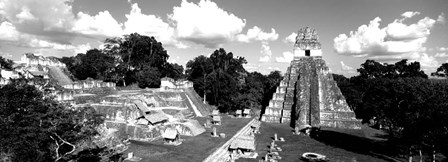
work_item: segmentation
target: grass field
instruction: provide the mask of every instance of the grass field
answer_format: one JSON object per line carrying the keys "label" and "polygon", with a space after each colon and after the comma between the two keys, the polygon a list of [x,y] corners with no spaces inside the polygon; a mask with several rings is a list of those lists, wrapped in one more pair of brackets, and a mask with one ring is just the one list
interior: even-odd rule
{"label": "grass field", "polygon": [[[238,162],[256,162],[266,154],[269,148],[268,146],[271,142],[275,133],[280,137],[285,138],[286,142],[276,142],[284,150],[278,154],[282,157],[281,161],[294,162],[300,162],[300,156],[306,152],[313,152],[325,155],[333,162],[367,162],[400,161],[406,160],[403,158],[390,157],[393,152],[382,144],[385,142],[381,138],[375,137],[376,131],[367,127],[362,130],[327,129],[322,129],[319,137],[313,138],[303,135],[293,135],[292,130],[289,126],[281,124],[263,123],[260,129],[261,133],[256,135],[256,151],[260,156],[256,159],[239,159]],[[374,138],[369,138],[371,136]]]}
{"label": "grass field", "polygon": [[[215,138],[211,137],[212,128],[208,129],[202,134],[195,137],[182,136],[180,138],[184,140],[182,144],[178,146],[172,146],[164,145],[162,140],[158,140],[150,143],[138,142],[132,142],[129,148],[126,152],[134,152],[134,155],[143,158],[141,162],[200,162],[213,152],[217,148],[223,144],[228,140],[239,130],[248,123],[252,119],[238,118],[231,118],[223,115],[221,126],[216,126],[217,130],[217,133],[226,133],[226,138]],[[205,122],[206,118],[198,118],[201,124]]]}

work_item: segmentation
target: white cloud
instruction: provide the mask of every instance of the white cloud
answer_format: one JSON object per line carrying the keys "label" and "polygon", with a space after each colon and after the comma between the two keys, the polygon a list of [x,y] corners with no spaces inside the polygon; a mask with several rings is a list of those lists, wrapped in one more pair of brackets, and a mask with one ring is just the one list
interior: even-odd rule
{"label": "white cloud", "polygon": [[448,51],[448,47],[440,47],[436,50],[443,52]]}
{"label": "white cloud", "polygon": [[434,57],[448,57],[448,54],[446,53],[436,53]]}
{"label": "white cloud", "polygon": [[361,57],[366,57],[387,62],[395,61],[399,59],[408,59],[421,62],[421,65],[430,68],[437,62],[432,56],[429,56],[425,53],[426,49],[424,46],[431,32],[431,30],[436,23],[436,20],[426,17],[423,18],[412,24],[408,25],[401,22],[406,19],[420,14],[417,12],[405,12],[402,19],[397,19],[383,28],[379,28],[381,19],[378,17],[370,21],[369,25],[362,25],[355,31],[351,31],[349,35],[341,34],[334,39],[334,48],[336,52],[340,54]]}
{"label": "white cloud", "polygon": [[80,12],[77,15],[77,19],[73,28],[73,31],[87,35],[102,35],[112,37],[121,36],[123,33],[122,28],[122,24],[118,23],[107,10],[105,11],[99,12],[97,15],[93,16]]}
{"label": "white cloud", "polygon": [[298,34],[294,32],[292,33],[283,40],[285,43],[295,43],[297,35]]}
{"label": "white cloud", "polygon": [[235,35],[240,33],[243,29],[246,23],[244,19],[239,18],[233,14],[226,11],[218,7],[216,3],[208,0],[202,0],[197,4],[191,3],[183,0],[180,7],[173,7],[173,13],[169,15],[169,19],[173,21],[176,25],[177,36],[181,39],[190,41],[199,44],[206,45],[204,47],[215,48],[233,39],[234,39]]}
{"label": "white cloud", "polygon": [[347,65],[342,61],[340,61],[341,67],[342,70],[347,71],[353,71],[354,69],[354,68]]}
{"label": "white cloud", "polygon": [[276,29],[271,28],[271,32],[269,33],[265,32],[260,28],[256,26],[254,26],[254,27],[248,30],[247,33],[248,34],[241,34],[237,35],[237,40],[241,42],[245,42],[247,43],[253,41],[274,41],[278,39],[278,35],[275,30]]}
{"label": "white cloud", "polygon": [[292,61],[294,57],[294,54],[293,53],[289,51],[286,51],[282,53],[282,57],[276,57],[276,62],[279,62],[288,63]]}
{"label": "white cloud", "polygon": [[428,71],[435,71],[435,69],[439,66],[440,66],[439,62],[437,60],[434,56],[430,56],[426,53],[414,53],[408,58],[413,61],[418,61],[420,64],[423,70]]}
{"label": "white cloud", "polygon": [[178,56],[174,57],[169,57],[168,62],[173,63],[179,63],[180,59],[180,57]]}
{"label": "white cloud", "polygon": [[144,35],[153,36],[159,41],[165,43],[163,44],[175,45],[184,49],[186,46],[177,41],[175,37],[175,29],[161,19],[161,18],[154,15],[148,15],[142,14],[140,9],[137,3],[132,5],[130,13],[125,15],[127,20],[124,24],[124,34],[128,34],[136,32]]}
{"label": "white cloud", "polygon": [[244,67],[246,71],[252,72],[255,71],[259,71],[259,70],[261,66],[260,64],[256,64],[255,66],[255,64],[247,63],[248,64],[243,64],[243,68]]}
{"label": "white cloud", "polygon": [[410,40],[427,37],[430,33],[430,29],[432,28],[436,21],[433,19],[426,17],[417,22],[417,23],[409,25],[404,24],[398,21],[396,21],[390,24],[385,28],[388,38],[390,38],[393,40]]}
{"label": "white cloud", "polygon": [[92,48],[89,43],[85,43],[87,44],[82,44],[78,46],[77,45],[74,49],[74,53],[75,55],[79,53],[85,53],[89,50],[92,49]]}
{"label": "white cloud", "polygon": [[417,15],[420,15],[420,12],[406,11],[408,12],[403,13],[401,16],[405,18],[411,18]]}
{"label": "white cloud", "polygon": [[20,9],[23,10],[18,14],[16,16],[19,20],[19,22],[34,20],[38,19],[32,15],[29,10],[26,6],[24,6]]}
{"label": "white cloud", "polygon": [[43,0],[39,1],[9,0],[2,0],[2,4],[0,6],[0,15],[15,27],[18,32],[32,35],[36,35],[46,40],[55,42],[68,44],[74,38],[75,34],[71,32],[75,20],[75,16],[72,12],[72,8],[67,0]]}
{"label": "white cloud", "polygon": [[14,25],[9,22],[5,21],[0,24],[0,40],[13,41],[17,41],[19,38],[19,33],[16,29]]}
{"label": "white cloud", "polygon": [[272,52],[268,43],[266,42],[262,42],[261,51],[260,51],[262,55],[259,60],[261,62],[269,62],[272,56]]}

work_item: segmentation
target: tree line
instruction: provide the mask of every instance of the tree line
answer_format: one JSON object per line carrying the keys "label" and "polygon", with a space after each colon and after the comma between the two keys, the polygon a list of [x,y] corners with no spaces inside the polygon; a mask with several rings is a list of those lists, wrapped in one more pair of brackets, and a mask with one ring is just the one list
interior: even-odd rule
{"label": "tree line", "polygon": [[60,59],[67,67],[73,76],[75,80],[83,80],[89,78],[113,82],[120,86],[125,86],[133,84],[137,84],[140,88],[158,88],[160,85],[160,79],[164,77],[169,77],[176,80],[181,79],[186,79],[194,82],[194,88],[198,94],[205,97],[207,102],[218,107],[221,112],[232,112],[238,109],[253,108],[260,110],[262,106],[267,106],[272,94],[282,78],[280,71],[275,71],[268,75],[264,75],[257,72],[247,72],[242,66],[248,62],[242,57],[234,56],[232,52],[227,52],[223,49],[217,49],[208,57],[201,55],[188,62],[184,74],[184,67],[178,64],[167,62],[169,56],[161,44],[153,37],[146,36],[133,33],[122,37],[110,38],[105,40],[104,50],[94,49],[88,50],[85,54],[81,54],[71,57],[64,57]]}
{"label": "tree line", "polygon": [[167,61],[169,57],[166,50],[163,48],[162,43],[158,42],[154,37],[147,36],[136,33],[134,33],[121,37],[109,38],[105,40],[105,47],[103,50],[95,49],[88,50],[85,54],[79,54],[73,57],[64,57],[59,60],[66,64],[68,69],[76,80],[83,80],[89,78],[107,81],[114,82],[118,85],[124,86],[132,84],[136,84],[142,88],[148,87],[152,88],[160,86],[160,78],[165,77],[169,77],[175,79],[183,78],[183,67],[175,63],[168,63]]}
{"label": "tree line", "polygon": [[[354,110],[358,118],[363,119],[363,122],[368,123],[378,128],[385,129],[388,133],[388,139],[405,145],[411,150],[411,154],[425,150],[427,152],[440,151],[448,156],[448,99],[448,81],[445,79],[428,79],[428,77],[420,68],[420,64],[417,62],[408,63],[407,60],[402,60],[393,64],[384,64],[371,60],[366,60],[358,70],[358,75],[348,78],[341,75],[334,74],[334,78],[337,82],[350,107]],[[445,76],[446,72],[442,70],[445,65],[443,65],[432,75]]]}

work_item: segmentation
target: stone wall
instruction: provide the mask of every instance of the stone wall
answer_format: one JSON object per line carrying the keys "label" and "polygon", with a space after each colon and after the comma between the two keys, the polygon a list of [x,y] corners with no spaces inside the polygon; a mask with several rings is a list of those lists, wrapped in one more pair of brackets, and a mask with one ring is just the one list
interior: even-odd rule
{"label": "stone wall", "polygon": [[58,60],[56,57],[47,57],[35,55],[32,53],[25,53],[21,58],[21,62],[26,64],[27,66],[34,65],[51,66],[62,67],[66,67],[66,65]]}
{"label": "stone wall", "polygon": [[85,80],[81,81],[76,81],[70,84],[61,85],[66,89],[69,89],[78,90],[96,88],[116,88],[116,84],[112,82],[105,82],[101,80]]}

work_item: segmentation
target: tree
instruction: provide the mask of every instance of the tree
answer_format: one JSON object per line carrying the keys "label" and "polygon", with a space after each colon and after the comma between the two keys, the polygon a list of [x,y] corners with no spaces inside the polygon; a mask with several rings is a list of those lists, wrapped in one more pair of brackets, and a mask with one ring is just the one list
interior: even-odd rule
{"label": "tree", "polygon": [[14,63],[12,60],[3,58],[4,57],[0,56],[0,68],[3,69],[12,70],[12,65],[13,67]]}
{"label": "tree", "polygon": [[184,68],[180,65],[176,63],[167,63],[163,69],[162,73],[162,77],[167,77],[171,78],[175,80],[182,79],[184,78],[184,73],[183,75]]}
{"label": "tree", "polygon": [[95,127],[102,123],[102,117],[96,113],[94,109],[89,107],[79,108],[68,108],[61,104],[55,101],[49,96],[44,94],[33,86],[22,80],[13,80],[11,83],[0,88],[0,128],[2,131],[0,139],[0,152],[12,158],[13,161],[55,161],[66,158],[78,149],[80,149],[79,144],[97,134]]}
{"label": "tree", "polygon": [[86,54],[79,54],[75,57],[64,57],[59,60],[64,63],[65,63],[67,67],[75,77],[80,80],[84,80],[88,78],[98,79],[103,80],[111,80],[111,76],[116,69],[115,64],[114,58],[110,56],[105,54],[101,51],[97,49],[91,49],[86,52]]}
{"label": "tree", "polygon": [[436,72],[431,73],[431,76],[446,77],[448,77],[448,63],[444,63],[439,67],[437,68]]}
{"label": "tree", "polygon": [[444,81],[421,79],[423,78],[409,78],[389,79],[379,78],[372,81],[372,85],[363,98],[363,104],[365,109],[370,110],[372,115],[376,117],[379,123],[387,128],[389,135],[389,139],[398,141],[420,151],[425,148],[431,150],[431,154],[435,151],[448,149],[446,142],[448,138],[448,121],[446,117],[448,110],[446,107],[448,103],[445,98],[448,97],[448,82]]}
{"label": "tree", "polygon": [[144,36],[137,33],[133,33],[131,34],[105,40],[105,47],[104,52],[116,58],[116,62],[120,68],[124,71],[124,85],[126,85],[129,80],[131,84],[136,79],[132,79],[137,72],[145,69],[147,66],[154,67],[161,71],[165,68],[169,56],[164,48],[163,49],[162,43],[158,42],[154,37]]}
{"label": "tree", "polygon": [[354,110],[358,118],[362,118],[366,122],[370,121],[372,117],[376,117],[373,114],[375,110],[365,107],[362,103],[365,96],[366,92],[380,87],[376,87],[379,81],[384,81],[388,79],[413,78],[420,78],[427,79],[428,77],[420,68],[420,63],[416,62],[408,63],[405,59],[400,61],[393,64],[384,64],[377,62],[373,60],[366,60],[357,71],[358,71],[360,75],[354,76],[349,79],[339,75],[333,75],[342,93],[345,97],[349,106]]}
{"label": "tree", "polygon": [[136,79],[140,88],[144,88],[148,87],[151,88],[155,88],[160,87],[160,73],[157,68],[151,67],[146,67],[146,68],[136,73]]}
{"label": "tree", "polygon": [[388,78],[393,79],[407,77],[413,77],[428,78],[428,77],[420,68],[420,63],[416,62],[413,62],[408,64],[406,59],[405,59],[393,64],[382,64],[373,60],[366,60],[366,62],[360,65],[362,67],[356,70],[360,73],[357,77],[364,79],[383,78]]}
{"label": "tree", "polygon": [[209,57],[199,56],[188,62],[186,73],[188,79],[194,83],[195,90],[200,94],[206,94],[206,100],[211,104],[216,105],[223,112],[236,110],[236,105],[234,99],[238,98],[240,88],[242,88],[244,77],[246,73],[243,64],[247,63],[243,57],[234,57],[232,52],[227,53],[223,48],[216,50]]}
{"label": "tree", "polygon": [[205,99],[206,92],[207,94],[206,89],[207,84],[206,79],[208,74],[211,73],[212,69],[212,64],[210,63],[210,59],[205,56],[201,55],[192,60],[188,61],[186,65],[186,69],[187,68],[185,72],[188,80],[192,81],[194,84],[194,88],[199,95],[204,97]]}

